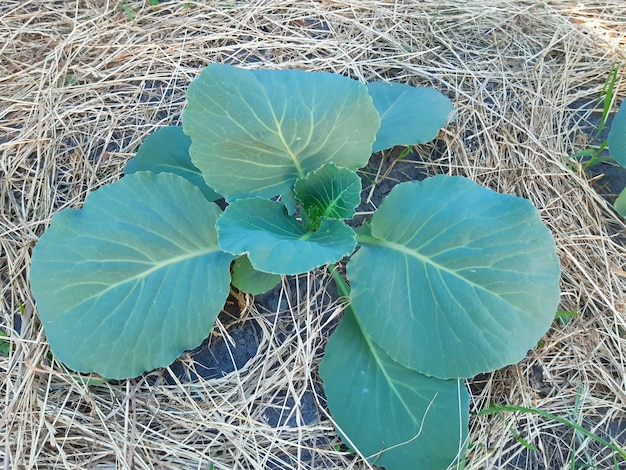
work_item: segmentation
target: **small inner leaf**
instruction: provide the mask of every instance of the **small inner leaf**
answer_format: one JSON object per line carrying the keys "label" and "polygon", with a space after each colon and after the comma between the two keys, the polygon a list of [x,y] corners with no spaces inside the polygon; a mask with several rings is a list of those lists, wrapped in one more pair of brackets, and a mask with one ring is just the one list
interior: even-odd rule
{"label": "small inner leaf", "polygon": [[360,202],[361,182],[359,177],[354,171],[344,168],[339,168],[334,163],[329,163],[296,182],[294,190],[296,197],[301,203],[306,214],[314,227],[318,225],[321,218],[344,219],[349,219],[353,217],[357,206]]}
{"label": "small inner leaf", "polygon": [[265,293],[277,285],[282,280],[280,275],[266,273],[254,269],[247,256],[241,256],[234,261],[232,269],[232,285],[244,292],[253,295],[257,295]]}
{"label": "small inner leaf", "polygon": [[267,273],[282,274],[298,274],[335,261],[352,252],[356,244],[354,231],[339,220],[324,219],[317,231],[308,230],[294,218],[289,216],[283,204],[261,198],[240,199],[231,203],[217,222],[217,228],[220,247],[225,251],[237,256],[247,254],[254,268]]}

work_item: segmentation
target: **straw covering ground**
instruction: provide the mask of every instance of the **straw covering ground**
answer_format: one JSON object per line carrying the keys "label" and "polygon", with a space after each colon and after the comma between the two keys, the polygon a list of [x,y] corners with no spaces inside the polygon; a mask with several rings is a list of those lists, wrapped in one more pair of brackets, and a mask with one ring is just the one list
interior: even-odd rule
{"label": "straw covering ground", "polygon": [[[244,367],[221,378],[189,384],[165,384],[158,371],[146,377],[116,383],[72,375],[50,355],[29,289],[28,276],[32,249],[54,213],[66,207],[79,207],[89,192],[122,176],[122,167],[149,133],[162,126],[179,123],[187,85],[211,61],[242,66],[336,72],[361,80],[389,80],[436,88],[448,96],[458,110],[457,120],[442,131],[438,140],[412,154],[408,163],[427,173],[461,174],[495,190],[529,198],[555,237],[562,266],[561,310],[576,314],[558,322],[522,363],[470,381],[473,412],[497,403],[534,408],[571,420],[605,439],[626,443],[626,227],[586,174],[567,157],[589,145],[588,132],[611,67],[626,61],[626,4],[621,0],[589,1],[419,1],[353,0],[163,2],[155,7],[148,2],[4,0],[0,6],[0,320],[7,348],[0,360],[0,468],[239,469],[373,468],[341,446],[325,407],[317,370],[330,325],[341,313],[341,304],[329,292],[332,282],[323,271],[284,281],[276,311],[264,311],[248,297],[232,299],[241,319],[259,323],[260,343],[257,353]],[[617,456],[573,428],[537,414],[503,413],[471,417],[467,468],[540,469],[570,468],[573,463],[611,469]],[[623,70],[617,80],[615,108],[626,96]],[[286,402],[285,415],[276,428],[267,420]],[[384,169],[370,174],[374,186],[387,183]],[[226,319],[216,327],[213,336],[228,335]],[[315,405],[314,420],[302,404]],[[392,155],[386,157],[385,169],[395,165]]]}

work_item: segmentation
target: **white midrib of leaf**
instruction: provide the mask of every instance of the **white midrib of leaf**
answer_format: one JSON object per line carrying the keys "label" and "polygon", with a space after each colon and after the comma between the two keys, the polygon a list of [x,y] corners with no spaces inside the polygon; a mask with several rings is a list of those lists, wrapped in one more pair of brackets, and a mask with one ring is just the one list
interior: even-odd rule
{"label": "white midrib of leaf", "polygon": [[368,245],[384,247],[401,253],[417,260],[424,264],[427,264],[433,267],[438,271],[447,273],[455,277],[475,289],[482,291],[499,298],[508,303],[508,302],[495,292],[489,290],[484,286],[477,284],[462,276],[456,271],[435,262],[430,258],[421,254],[417,251],[400,244],[386,240],[381,239],[368,235],[357,235],[357,243],[362,243]]}
{"label": "white midrib of leaf", "polygon": [[297,171],[300,178],[304,178],[305,173],[298,159],[298,155],[293,152],[289,144],[288,144],[282,131],[281,122],[277,117],[274,111],[273,107],[271,107],[272,111],[272,115],[274,119],[277,134],[279,137],[283,145],[286,152],[292,161]]}
{"label": "white midrib of leaf", "polygon": [[344,208],[339,203],[342,199],[344,195],[350,191],[350,187],[346,187],[337,194],[332,196],[324,210],[323,216],[333,218],[338,218],[333,216],[339,212],[336,208]]}
{"label": "white midrib of leaf", "polygon": [[[353,316],[355,321],[359,328],[360,332],[368,346],[368,348],[374,359],[378,368],[384,377],[389,387],[397,398],[406,412],[406,415],[411,417],[411,419],[415,425],[419,425],[423,418],[418,421],[413,415],[411,406],[407,403],[398,389],[392,377],[387,372],[383,360],[379,355],[376,348],[380,348],[380,346],[376,345],[366,332],[363,327],[357,315],[353,312]],[[349,308],[353,308],[350,304]]]}
{"label": "white midrib of leaf", "polygon": [[[183,262],[187,260],[200,257],[209,254],[221,251],[216,247],[209,247],[187,253],[164,260],[155,264],[150,268],[145,270],[130,277],[109,285],[103,290],[91,296],[82,299],[76,306],[80,305],[92,299],[100,297],[122,285],[137,282],[164,268]],[[75,284],[79,286],[81,284]]]}

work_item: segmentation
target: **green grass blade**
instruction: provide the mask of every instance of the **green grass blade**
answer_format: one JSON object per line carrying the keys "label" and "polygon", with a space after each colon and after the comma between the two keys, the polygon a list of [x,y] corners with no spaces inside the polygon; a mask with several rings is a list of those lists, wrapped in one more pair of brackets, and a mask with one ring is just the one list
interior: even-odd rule
{"label": "green grass blade", "polygon": [[618,74],[620,68],[620,64],[615,64],[609,73],[602,90],[603,98],[603,111],[600,123],[594,138],[598,138],[601,133],[604,129],[610,111],[611,105],[613,101]]}
{"label": "green grass blade", "polygon": [[574,429],[590,439],[607,447],[612,450],[624,460],[626,461],[626,450],[617,443],[605,440],[578,424],[566,418],[561,417],[536,408],[528,408],[515,405],[495,405],[476,413],[476,415],[483,415],[500,413],[505,412],[519,412],[536,414],[548,419],[555,421],[568,426]]}

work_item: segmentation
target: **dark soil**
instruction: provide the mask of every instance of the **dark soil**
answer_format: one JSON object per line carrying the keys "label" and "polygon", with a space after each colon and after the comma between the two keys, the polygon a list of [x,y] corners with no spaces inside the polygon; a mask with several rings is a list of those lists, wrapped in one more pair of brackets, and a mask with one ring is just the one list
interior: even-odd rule
{"label": "dark soil", "polygon": [[[389,193],[394,186],[402,182],[421,180],[433,175],[427,171],[425,167],[416,163],[420,158],[414,150],[402,158],[398,158],[404,151],[405,147],[396,147],[396,148],[374,154],[366,167],[359,171],[362,184],[361,203],[357,208],[358,213],[370,213],[376,210],[380,205],[385,196]],[[372,215],[356,216],[349,225],[359,225],[366,221]]]}
{"label": "dark soil", "polygon": [[301,443],[302,448],[294,449],[294,453],[277,453],[271,456],[271,458],[267,463],[267,469],[272,470],[280,470],[296,468],[336,468],[336,463],[316,452],[314,448],[328,448],[328,444],[322,437],[312,442],[305,441]]}
{"label": "dark soil", "polygon": [[186,354],[171,365],[165,379],[167,383],[172,384],[177,380],[183,382],[195,382],[201,379],[209,380],[222,377],[236,370],[243,368],[248,361],[257,354],[261,336],[261,329],[258,323],[251,318],[244,321],[239,321],[240,313],[236,299],[230,297],[227,301],[224,311],[219,318],[223,325],[232,325],[227,328],[228,340],[214,331],[201,345]]}
{"label": "dark soil", "polygon": [[[169,367],[172,374],[181,382],[193,382],[203,379],[208,380],[222,377],[236,370],[243,368],[250,359],[256,355],[259,346],[261,331],[259,326],[253,319],[234,325],[227,330],[233,344],[222,336],[212,335],[205,339],[201,345],[188,353],[184,360],[178,360]],[[171,375],[165,380],[171,384],[176,382]]]}
{"label": "dark soil", "polygon": [[594,187],[600,196],[601,196],[611,203],[613,203],[617,197],[626,186],[626,169],[613,162],[602,162],[588,168],[587,173],[594,178]]}
{"label": "dark soil", "polygon": [[319,415],[315,397],[312,391],[305,391],[301,396],[297,405],[293,396],[288,396],[286,391],[275,398],[265,412],[263,417],[267,424],[273,427],[294,427],[313,424],[319,420]]}

